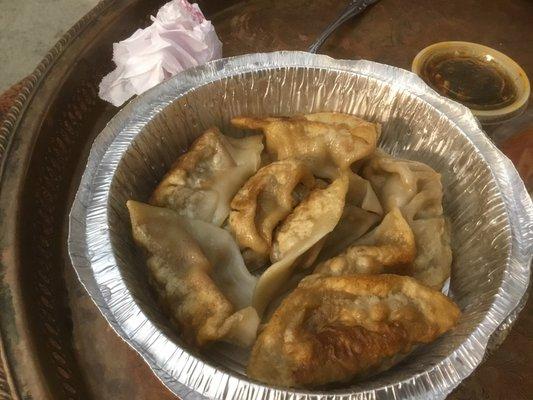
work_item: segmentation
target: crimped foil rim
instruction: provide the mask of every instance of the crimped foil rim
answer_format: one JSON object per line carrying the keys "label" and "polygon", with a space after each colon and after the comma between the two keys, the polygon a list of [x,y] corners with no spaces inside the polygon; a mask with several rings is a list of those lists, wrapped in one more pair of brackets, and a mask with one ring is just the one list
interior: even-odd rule
{"label": "crimped foil rim", "polygon": [[[477,121],[469,110],[463,106],[440,96],[426,85],[418,76],[398,68],[364,60],[336,60],[326,56],[284,51],[280,52],[252,54],[218,60],[179,74],[132,101],[113,118],[95,141],[70,214],[69,237],[69,253],[78,277],[104,316],[116,332],[143,357],[150,367],[167,387],[182,398],[203,398],[207,395],[218,398],[301,398],[370,399],[386,397],[394,398],[408,394],[410,398],[443,398],[477,367],[482,360],[490,337],[519,305],[526,292],[529,281],[533,242],[533,205],[513,165],[490,141],[481,130]],[[100,229],[106,244],[104,253],[98,257],[108,257],[110,268],[118,269],[107,231],[107,203],[111,179],[126,148],[142,127],[170,103],[199,87],[224,78],[250,72],[286,67],[312,68],[351,73],[381,81],[397,89],[406,90],[434,108],[452,122],[475,146],[487,164],[500,191],[511,230],[512,243],[509,257],[500,288],[483,320],[456,350],[431,368],[409,379],[390,385],[357,392],[350,389],[341,389],[329,393],[273,388],[212,367],[175,344],[152,324],[136,304],[137,318],[144,318],[140,326],[158,333],[163,346],[174,352],[180,352],[185,361],[194,359],[199,374],[192,384],[180,382],[157,364],[153,353],[139,345],[124,328],[125,321],[118,321],[110,305],[109,293],[99,285],[92,269],[90,248],[94,245],[87,237],[91,229]],[[213,389],[210,384],[215,376],[219,386]],[[100,185],[97,190],[93,190],[95,181]],[[469,360],[458,364],[457,359]],[[434,376],[442,377],[438,383]],[[91,214],[91,210],[101,211]]]}

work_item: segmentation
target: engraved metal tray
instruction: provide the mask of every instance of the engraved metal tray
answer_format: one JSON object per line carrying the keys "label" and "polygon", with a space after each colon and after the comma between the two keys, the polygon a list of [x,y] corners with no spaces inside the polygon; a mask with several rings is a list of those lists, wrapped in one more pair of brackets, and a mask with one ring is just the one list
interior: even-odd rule
{"label": "engraved metal tray", "polygon": [[[140,358],[110,328],[76,279],[66,253],[66,225],[68,211],[85,165],[90,146],[96,136],[118,110],[97,98],[97,85],[102,76],[111,70],[111,43],[122,39],[149,22],[149,18],[164,1],[144,0],[104,0],[65,35],[30,76],[6,121],[0,128],[0,156],[2,163],[2,183],[0,193],[0,220],[2,224],[0,278],[0,357],[3,368],[0,372],[0,399],[171,399],[175,398],[157,379]],[[510,6],[503,0],[492,2],[481,9],[473,2],[452,1],[438,2],[439,14],[424,1],[414,1],[407,10],[402,0],[384,0],[338,32],[322,51],[336,58],[364,58],[407,68],[415,54],[426,45],[449,37],[482,42],[497,48],[510,32],[500,21],[511,20],[515,36],[530,31],[527,5]],[[210,0],[198,2],[208,17],[212,19],[223,42],[225,56],[283,49],[304,49],[342,6],[341,2],[330,0],[245,1]],[[517,41],[505,43],[507,52],[529,71],[533,69],[533,58],[527,47]],[[480,390],[470,388],[456,393],[456,398],[487,398]],[[482,31],[480,20],[492,27]],[[507,394],[515,388],[509,385]]]}

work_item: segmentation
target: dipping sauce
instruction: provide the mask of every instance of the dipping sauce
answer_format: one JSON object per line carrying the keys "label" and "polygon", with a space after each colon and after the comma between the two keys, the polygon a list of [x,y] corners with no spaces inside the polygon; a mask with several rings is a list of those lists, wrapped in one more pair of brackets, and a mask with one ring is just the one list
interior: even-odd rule
{"label": "dipping sauce", "polygon": [[451,53],[446,55],[438,55],[427,60],[422,68],[421,75],[425,82],[440,94],[458,102],[472,109],[481,110],[492,110],[499,109],[511,104],[516,100],[517,92],[515,85],[508,75],[494,62],[491,56],[481,58]]}

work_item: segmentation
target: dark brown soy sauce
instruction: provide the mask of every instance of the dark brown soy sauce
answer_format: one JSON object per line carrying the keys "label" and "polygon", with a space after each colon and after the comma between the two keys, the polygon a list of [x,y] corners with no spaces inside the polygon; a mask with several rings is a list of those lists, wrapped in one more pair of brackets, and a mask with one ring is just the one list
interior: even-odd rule
{"label": "dark brown soy sauce", "polygon": [[472,109],[481,110],[490,110],[499,109],[511,104],[515,101],[517,94],[516,87],[510,78],[494,61],[462,55],[448,54],[433,57],[426,62],[422,70],[422,77],[424,81],[440,94],[459,102]]}

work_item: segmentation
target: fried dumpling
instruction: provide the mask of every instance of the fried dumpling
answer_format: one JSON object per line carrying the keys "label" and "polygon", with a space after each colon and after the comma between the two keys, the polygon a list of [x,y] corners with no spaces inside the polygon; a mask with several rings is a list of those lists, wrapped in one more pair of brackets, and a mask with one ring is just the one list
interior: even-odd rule
{"label": "fried dumpling", "polygon": [[287,159],[269,164],[258,170],[256,174],[249,178],[231,201],[231,210],[229,218],[229,228],[233,232],[240,247],[246,252],[256,255],[257,259],[267,260],[272,244],[273,231],[280,222],[289,215],[295,206],[309,191],[315,185],[315,180],[306,166],[300,161],[293,159]]}
{"label": "fried dumpling", "polygon": [[450,275],[452,259],[449,236],[449,228],[443,215],[442,200],[442,185],[439,174],[426,164],[419,162],[394,158],[378,150],[363,167],[362,176],[370,181],[385,211],[389,211],[395,207],[399,207],[402,213],[414,232],[417,250],[417,255],[412,267],[413,276],[433,288],[440,289]]}
{"label": "fried dumpling", "polygon": [[343,175],[324,188],[318,188],[313,190],[286,218],[275,231],[274,239],[271,251],[271,260],[275,262],[280,260],[286,256],[291,250],[299,246],[302,242],[315,235],[318,229],[321,231],[323,226],[335,226],[338,222],[345,203],[348,179]]}
{"label": "fried dumpling", "polygon": [[356,161],[368,156],[375,150],[380,131],[380,126],[347,114],[326,112],[290,117],[271,117],[267,118],[237,117],[232,119],[232,124],[237,127],[247,129],[260,129],[265,133],[267,151],[277,160],[295,157],[303,160],[313,172],[315,176],[332,179],[337,176],[339,170],[346,170]]}
{"label": "fried dumpling", "polygon": [[414,236],[410,227],[403,217],[400,211],[396,208],[387,214],[377,227],[353,243],[341,253],[317,265],[315,273],[330,275],[393,273],[408,274],[412,272],[411,266],[416,256],[416,248]]}
{"label": "fried dumpling", "polygon": [[216,128],[210,128],[195,141],[189,150],[179,158],[156,188],[150,200],[152,205],[174,209],[182,215],[194,219],[200,219],[220,226],[228,216],[230,209],[230,201],[241,186],[259,167],[263,147],[261,135],[247,137],[240,139],[232,138],[224,135]]}
{"label": "fried dumpling", "polygon": [[313,275],[303,280],[297,288],[282,302],[258,337],[254,345],[247,370],[248,376],[270,385],[301,388],[309,388],[336,382],[347,382],[362,375],[370,375],[391,366],[391,358],[407,354],[418,344],[431,342],[455,326],[460,316],[460,311],[453,301],[441,293],[425,286],[410,277],[382,274],[378,275],[356,275],[327,277]]}
{"label": "fried dumpling", "polygon": [[347,175],[342,175],[324,189],[315,189],[298,205],[277,230],[273,250],[272,258],[277,261],[264,272],[259,279],[253,295],[253,305],[261,316],[272,299],[279,294],[286,282],[291,278],[297,259],[309,250],[334,228],[342,214],[348,183]]}
{"label": "fried dumpling", "polygon": [[200,347],[219,340],[245,346],[251,345],[255,339],[259,320],[257,313],[250,305],[256,280],[246,269],[238,248],[228,232],[211,224],[183,217],[173,210],[151,206],[131,200],[127,204],[130,214],[134,240],[148,255],[147,262],[152,282],[162,301],[166,306],[173,320],[179,327],[185,341]]}

